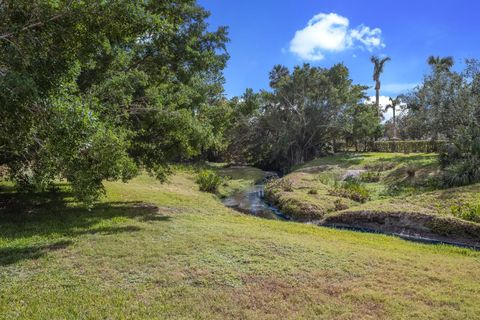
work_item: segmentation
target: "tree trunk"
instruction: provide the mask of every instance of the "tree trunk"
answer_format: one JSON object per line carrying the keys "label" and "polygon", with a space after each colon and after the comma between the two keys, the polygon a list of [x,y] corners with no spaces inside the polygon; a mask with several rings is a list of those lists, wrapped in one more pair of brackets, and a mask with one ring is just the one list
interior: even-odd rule
{"label": "tree trunk", "polygon": [[396,140],[397,138],[397,133],[396,122],[396,118],[395,105],[393,108],[393,139]]}
{"label": "tree trunk", "polygon": [[376,94],[376,98],[375,102],[376,108],[376,113],[377,117],[380,117],[380,104],[379,106],[380,100],[379,102],[380,96],[380,86],[381,86],[379,81],[377,81],[376,84],[375,88]]}

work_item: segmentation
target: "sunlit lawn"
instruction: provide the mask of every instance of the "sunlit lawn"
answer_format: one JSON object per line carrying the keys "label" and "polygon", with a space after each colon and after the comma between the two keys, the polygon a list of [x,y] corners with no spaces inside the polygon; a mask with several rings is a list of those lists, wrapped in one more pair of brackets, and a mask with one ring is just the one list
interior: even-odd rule
{"label": "sunlit lawn", "polygon": [[7,187],[1,196],[2,206],[8,200],[9,209],[0,210],[0,317],[4,319],[97,319],[168,318],[231,319],[338,318],[342,319],[385,318],[473,319],[480,315],[480,253],[466,249],[412,243],[392,237],[335,230],[302,224],[264,220],[236,213],[222,206],[215,196],[198,192],[190,173],[181,173],[171,178],[172,184],[163,185],[144,175],[127,184],[107,183],[107,196],[102,204],[90,211],[75,207],[68,193],[61,193],[47,205],[41,196],[34,198],[11,194]]}

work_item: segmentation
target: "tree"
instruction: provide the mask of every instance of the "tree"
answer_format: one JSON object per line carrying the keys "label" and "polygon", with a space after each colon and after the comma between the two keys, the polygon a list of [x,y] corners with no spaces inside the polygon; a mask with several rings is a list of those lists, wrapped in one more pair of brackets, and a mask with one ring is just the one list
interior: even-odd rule
{"label": "tree", "polygon": [[291,71],[283,66],[275,66],[270,74],[271,91],[263,91],[254,100],[259,102],[259,111],[244,122],[238,133],[244,140],[238,139],[237,148],[245,150],[250,162],[269,169],[285,170],[296,164],[309,160],[330,150],[332,140],[342,138],[343,128],[343,114],[348,107],[359,103],[365,96],[365,87],[352,84],[348,70],[344,65],[338,64],[329,69],[316,67],[306,64],[301,66],[297,66]]}
{"label": "tree", "polygon": [[209,32],[206,20],[210,14],[191,0],[115,0],[95,1],[5,0],[0,3],[0,157],[0,165],[8,166],[11,178],[19,185],[44,190],[57,178],[68,179],[78,199],[90,205],[101,193],[104,180],[130,179],[141,167],[162,179],[169,173],[169,162],[182,160],[195,156],[216,142],[223,129],[215,126],[212,108],[220,104],[223,98],[223,69],[228,58],[224,45],[228,40],[225,27]]}
{"label": "tree", "polygon": [[400,97],[393,99],[391,97],[389,98],[390,104],[385,107],[385,112],[386,112],[390,109],[392,109],[393,115],[393,139],[396,140],[398,139],[397,134],[397,129],[396,114],[396,110],[397,106],[400,106],[402,102],[401,101]]}
{"label": "tree", "polygon": [[392,59],[388,57],[380,58],[377,56],[371,56],[371,61],[374,65],[373,80],[375,81],[375,85],[376,97],[375,103],[377,110],[377,115],[379,118],[380,114],[380,104],[379,106],[380,92],[381,87],[380,76],[384,70],[384,65],[386,62],[391,60]]}
{"label": "tree", "polygon": [[448,72],[453,67],[454,63],[454,62],[453,58],[449,56],[447,57],[442,58],[438,56],[430,56],[427,61],[429,65],[433,68],[435,72]]}
{"label": "tree", "polygon": [[348,107],[345,113],[343,123],[343,135],[345,140],[350,144],[354,144],[356,152],[360,150],[359,146],[363,144],[363,151],[367,151],[372,142],[381,136],[382,132],[382,127],[380,122],[380,118],[376,115],[376,110],[371,107],[371,105],[355,104]]}
{"label": "tree", "polygon": [[443,59],[437,58],[432,59],[441,64],[434,64],[431,73],[425,76],[423,83],[404,98],[408,108],[409,117],[416,126],[424,128],[419,131],[425,132],[425,138],[432,139],[453,139],[455,134],[455,128],[465,125],[468,121],[473,104],[469,102],[469,95],[466,90],[468,87],[467,80],[464,75],[449,70],[449,68],[444,67],[441,61],[445,60],[447,65],[450,65],[451,59]]}

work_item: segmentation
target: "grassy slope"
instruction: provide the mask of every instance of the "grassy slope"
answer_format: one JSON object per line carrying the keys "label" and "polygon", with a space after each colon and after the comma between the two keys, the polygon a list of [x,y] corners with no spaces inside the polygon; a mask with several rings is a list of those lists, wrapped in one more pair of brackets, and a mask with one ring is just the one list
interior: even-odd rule
{"label": "grassy slope", "polygon": [[386,236],[341,231],[301,224],[263,220],[237,213],[222,206],[214,196],[198,192],[191,176],[185,172],[172,177],[172,184],[162,185],[144,175],[127,184],[108,182],[106,202],[90,212],[74,207],[68,194],[62,194],[55,200],[45,205],[29,206],[33,202],[42,203],[43,198],[18,198],[18,207],[12,212],[0,211],[0,318],[6,319],[151,318],[257,319],[302,318],[389,318],[472,319],[480,314],[480,272],[480,252],[446,246],[432,246],[412,243]]}
{"label": "grassy slope", "polygon": [[[297,169],[286,177],[293,183],[294,193],[290,194],[282,192],[282,196],[288,197],[305,196],[327,208],[328,213],[335,210],[331,202],[339,197],[327,197],[335,180],[340,180],[347,170],[366,169],[372,172],[377,169],[372,169],[386,164],[393,167],[381,171],[381,181],[374,183],[366,183],[366,187],[370,190],[371,201],[362,204],[341,198],[349,208],[357,210],[369,210],[373,209],[392,210],[419,211],[423,213],[447,215],[449,206],[456,204],[473,204],[479,201],[480,184],[459,188],[455,188],[444,190],[436,190],[428,185],[428,181],[438,173],[438,167],[435,154],[414,154],[408,155],[402,154],[369,153],[354,155],[340,155],[316,159],[294,169]],[[414,178],[409,178],[405,168],[411,163],[416,169],[416,174]],[[389,191],[390,185],[396,185],[400,188],[394,192]],[[309,195],[308,192],[313,189],[317,191],[319,195]]]}

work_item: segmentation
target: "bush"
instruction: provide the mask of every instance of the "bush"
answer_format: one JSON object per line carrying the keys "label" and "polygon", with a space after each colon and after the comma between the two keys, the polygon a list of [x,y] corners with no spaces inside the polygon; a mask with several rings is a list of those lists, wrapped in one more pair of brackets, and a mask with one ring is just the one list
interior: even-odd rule
{"label": "bush", "polygon": [[454,143],[450,144],[439,157],[441,164],[444,169],[443,182],[443,187],[450,187],[467,185],[480,182],[480,128],[475,128],[472,133],[469,131],[463,132],[458,136]]}
{"label": "bush", "polygon": [[403,153],[427,153],[442,152],[447,145],[447,141],[441,140],[434,141],[428,140],[409,140],[405,141],[375,141],[373,147],[374,151],[381,152],[387,152],[394,153],[398,152]]}
{"label": "bush", "polygon": [[404,167],[405,172],[406,172],[409,178],[414,178],[418,169],[417,165],[413,163],[409,162],[411,163],[407,163]]}
{"label": "bush", "polygon": [[347,205],[340,199],[336,199],[334,202],[335,207],[335,211],[340,211],[345,210],[349,208],[348,205]]}
{"label": "bush", "polygon": [[381,176],[380,172],[372,172],[368,171],[360,174],[359,178],[362,182],[371,183],[377,182],[379,181]]}
{"label": "bush", "polygon": [[265,190],[270,189],[268,190],[276,189],[287,192],[292,192],[293,190],[293,185],[291,180],[284,178],[280,178],[282,179],[272,179],[265,184]]}
{"label": "bush", "polygon": [[454,205],[450,207],[450,211],[452,215],[456,217],[461,219],[478,223],[480,223],[480,204],[473,205],[471,204],[468,204],[464,205]]}
{"label": "bush", "polygon": [[447,188],[468,185],[479,182],[480,180],[480,159],[470,158],[472,159],[466,159],[450,166],[446,168],[444,172],[443,179],[443,187]]}
{"label": "bush", "polygon": [[213,193],[217,191],[218,188],[222,181],[222,180],[214,171],[210,170],[203,170],[201,171],[200,171],[196,178],[196,182],[199,186],[200,191]]}
{"label": "bush", "polygon": [[369,191],[358,179],[350,178],[341,183],[337,183],[334,188],[330,193],[332,195],[348,198],[357,202],[364,203],[370,199]]}

